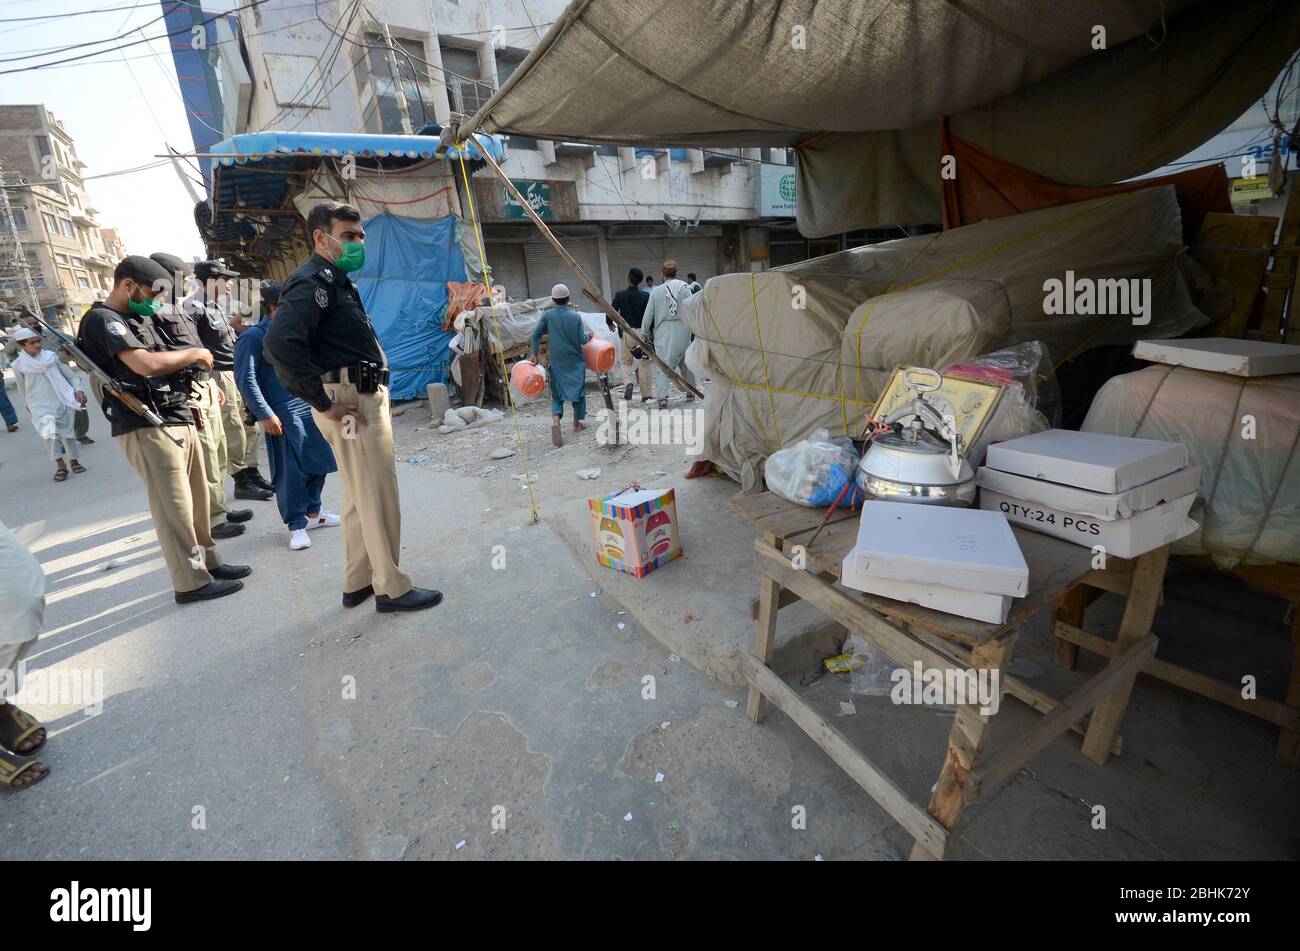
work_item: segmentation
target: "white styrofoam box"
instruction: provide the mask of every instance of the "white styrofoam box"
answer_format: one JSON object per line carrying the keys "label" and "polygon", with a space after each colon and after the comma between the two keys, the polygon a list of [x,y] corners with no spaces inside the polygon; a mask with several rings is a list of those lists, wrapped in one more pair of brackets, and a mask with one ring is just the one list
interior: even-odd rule
{"label": "white styrofoam box", "polygon": [[1197,496],[1194,492],[1129,517],[1110,521],[1064,511],[1020,498],[1012,497],[987,489],[981,489],[980,504],[982,509],[997,512],[1016,524],[1090,548],[1100,545],[1108,555],[1124,558],[1133,558],[1184,537],[1196,529],[1196,523],[1187,516]]}
{"label": "white styrofoam box", "polygon": [[1028,569],[1010,526],[1002,514],[974,509],[897,502],[869,501],[863,505],[856,545],[843,562],[842,574],[857,577],[863,575],[944,586],[969,591],[1023,597],[1028,590]]}
{"label": "white styrofoam box", "polygon": [[846,586],[884,597],[920,605],[937,610],[994,624],[1005,623],[1013,599],[1009,596],[969,591],[934,584],[879,578],[855,572],[851,574],[846,571],[841,579]]}
{"label": "white styrofoam box", "polygon": [[1104,493],[1123,492],[1188,466],[1190,453],[1183,443],[1134,438],[1097,433],[1054,429],[1043,431],[992,445],[987,452],[985,463],[989,468]]}
{"label": "white styrofoam box", "polygon": [[1031,478],[984,467],[978,470],[977,481],[980,486],[1006,496],[1044,505],[1063,511],[1110,521],[1128,517],[1198,490],[1202,472],[1198,466],[1189,466],[1121,493],[1101,493]]}
{"label": "white styrofoam box", "polygon": [[1200,338],[1196,339],[1146,340],[1136,343],[1133,352],[1134,357],[1151,362],[1180,366],[1244,377],[1260,377],[1274,375],[1300,373],[1300,346],[1260,341],[1225,338]]}

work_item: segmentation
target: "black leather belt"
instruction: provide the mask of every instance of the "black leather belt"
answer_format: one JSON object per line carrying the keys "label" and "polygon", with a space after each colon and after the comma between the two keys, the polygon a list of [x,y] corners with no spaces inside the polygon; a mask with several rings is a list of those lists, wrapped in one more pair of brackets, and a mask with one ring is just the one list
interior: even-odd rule
{"label": "black leather belt", "polygon": [[[358,392],[367,393],[375,392],[378,386],[389,384],[390,374],[388,368],[372,364],[364,366],[358,363],[324,372],[320,378],[323,383],[349,383],[358,387]],[[347,376],[346,381],[344,377],[345,372]]]}

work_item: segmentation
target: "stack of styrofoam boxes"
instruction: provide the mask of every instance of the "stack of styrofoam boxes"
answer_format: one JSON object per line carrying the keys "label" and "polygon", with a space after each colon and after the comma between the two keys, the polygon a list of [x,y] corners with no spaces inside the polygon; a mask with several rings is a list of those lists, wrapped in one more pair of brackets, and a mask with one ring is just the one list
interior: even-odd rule
{"label": "stack of styrofoam boxes", "polygon": [[991,623],[1005,623],[1013,598],[1026,596],[1028,588],[1028,568],[1007,519],[997,512],[913,503],[870,501],[863,505],[856,545],[842,562],[841,580],[847,587]]}
{"label": "stack of styrofoam boxes", "polygon": [[1100,546],[1109,555],[1131,559],[1190,534],[1197,526],[1188,516],[1200,483],[1200,468],[1189,464],[1188,448],[1182,443],[1062,430],[1049,430],[992,445],[978,474],[981,508],[1004,514],[1011,522],[1088,547]]}

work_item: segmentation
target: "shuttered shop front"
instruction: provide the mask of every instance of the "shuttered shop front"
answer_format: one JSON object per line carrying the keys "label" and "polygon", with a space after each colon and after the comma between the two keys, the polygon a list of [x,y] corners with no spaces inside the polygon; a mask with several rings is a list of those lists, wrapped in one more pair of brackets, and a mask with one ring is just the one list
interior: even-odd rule
{"label": "shuttered shop front", "polygon": [[[529,298],[548,297],[555,283],[563,283],[567,285],[578,309],[594,309],[581,292],[584,286],[580,278],[550,244],[543,241],[531,241],[524,246],[527,269]],[[595,238],[568,238],[560,236],[559,240],[568,252],[586,272],[599,290],[601,277],[598,246]]]}
{"label": "shuttered shop front", "polygon": [[700,284],[718,274],[718,239],[714,237],[669,237],[666,241],[666,257],[675,261],[678,267],[678,277],[685,280],[688,273],[695,273]]}
{"label": "shuttered shop front", "polygon": [[[485,247],[488,263],[492,270],[492,276],[495,283],[504,287],[511,299],[525,299],[531,296],[528,280],[528,271],[525,258],[524,244],[516,242],[486,242]],[[478,275],[472,275],[476,279],[482,280]]]}
{"label": "shuttered shop front", "polygon": [[611,292],[616,293],[626,286],[628,272],[633,267],[639,268],[643,273],[654,277],[658,280],[666,250],[663,238],[647,237],[645,238],[612,238],[607,243],[607,254]]}
{"label": "shuttered shop front", "polygon": [[657,284],[661,279],[662,262],[670,259],[678,263],[678,277],[685,280],[688,273],[695,273],[701,283],[718,274],[718,239],[714,237],[672,237],[668,238],[647,237],[610,239],[607,248],[611,289],[616,292],[626,285],[628,270],[635,266],[645,274],[654,278]]}

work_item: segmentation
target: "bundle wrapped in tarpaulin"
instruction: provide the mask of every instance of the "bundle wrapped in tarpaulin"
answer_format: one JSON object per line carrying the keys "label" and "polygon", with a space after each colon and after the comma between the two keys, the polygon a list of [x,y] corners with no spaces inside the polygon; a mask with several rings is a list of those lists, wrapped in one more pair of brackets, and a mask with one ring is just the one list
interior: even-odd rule
{"label": "bundle wrapped in tarpaulin", "polygon": [[1099,390],[1082,428],[1087,431],[1186,443],[1193,463],[1203,472],[1199,495],[1205,501],[1190,512],[1198,530],[1172,544],[1174,554],[1208,555],[1225,571],[1241,564],[1300,563],[1300,374],[1249,378],[1182,367],[1154,366],[1112,378]]}
{"label": "bundle wrapped in tarpaulin", "polygon": [[[1182,335],[1208,322],[1190,298],[1184,269],[1196,266],[1184,255],[1181,221],[1172,186],[1163,186],[997,219],[942,232],[853,249],[767,272],[715,277],[683,306],[683,318],[695,337],[687,362],[712,380],[705,403],[705,456],[747,487],[757,483],[764,457],[822,427],[834,435],[856,435],[891,371],[900,364],[939,367],[1029,339],[1043,342],[1058,364],[1091,347]],[[1050,313],[1048,281],[1060,281],[1060,313]],[[1072,290],[1104,287],[1114,293],[1093,294],[1090,308]]]}

